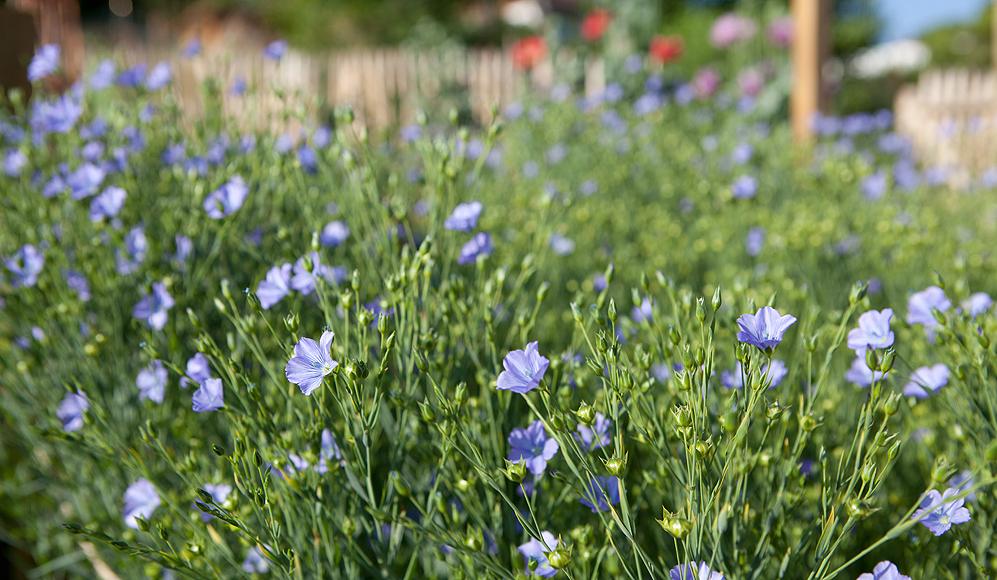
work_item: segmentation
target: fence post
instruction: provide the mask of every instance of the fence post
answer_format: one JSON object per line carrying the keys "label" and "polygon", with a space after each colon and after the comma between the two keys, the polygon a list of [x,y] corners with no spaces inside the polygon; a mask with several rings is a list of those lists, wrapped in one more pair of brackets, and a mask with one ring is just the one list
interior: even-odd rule
{"label": "fence post", "polygon": [[809,140],[812,132],[811,124],[814,114],[822,110],[825,103],[825,91],[822,82],[822,67],[829,50],[830,12],[831,4],[829,0],[792,0],[793,30],[792,62],[793,82],[791,100],[792,126],[795,138],[799,141]]}

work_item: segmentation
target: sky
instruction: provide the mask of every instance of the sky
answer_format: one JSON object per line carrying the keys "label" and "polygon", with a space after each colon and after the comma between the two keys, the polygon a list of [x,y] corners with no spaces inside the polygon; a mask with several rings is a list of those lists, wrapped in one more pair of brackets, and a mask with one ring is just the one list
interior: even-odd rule
{"label": "sky", "polygon": [[882,19],[884,26],[880,34],[880,41],[888,41],[919,36],[920,34],[940,25],[973,21],[984,7],[991,3],[990,0],[875,0],[876,9]]}

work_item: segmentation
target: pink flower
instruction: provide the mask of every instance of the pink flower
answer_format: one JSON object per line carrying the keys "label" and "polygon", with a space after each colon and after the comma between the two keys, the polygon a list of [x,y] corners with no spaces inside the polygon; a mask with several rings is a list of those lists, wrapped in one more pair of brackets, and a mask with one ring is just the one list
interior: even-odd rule
{"label": "pink flower", "polygon": [[714,23],[710,33],[710,40],[713,45],[718,48],[727,48],[735,44],[751,39],[757,31],[757,27],[753,20],[733,13],[728,13],[719,17]]}

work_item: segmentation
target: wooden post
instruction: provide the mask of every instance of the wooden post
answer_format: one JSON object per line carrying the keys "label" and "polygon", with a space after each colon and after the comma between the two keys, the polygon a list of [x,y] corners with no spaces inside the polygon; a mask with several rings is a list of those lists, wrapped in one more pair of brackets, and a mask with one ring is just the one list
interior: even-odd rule
{"label": "wooden post", "polygon": [[793,82],[791,98],[791,113],[794,136],[798,141],[808,141],[812,135],[812,123],[815,113],[824,110],[826,98],[825,89],[822,82],[822,68],[829,51],[831,6],[830,0],[792,0],[793,30],[792,62]]}
{"label": "wooden post", "polygon": [[997,70],[997,1],[995,1],[992,8],[992,21],[991,40],[992,62],[992,66]]}
{"label": "wooden post", "polygon": [[22,98],[29,98],[32,86],[28,80],[27,73],[28,64],[34,53],[37,37],[33,20],[30,14],[0,5],[0,101],[3,101],[4,94],[16,89],[22,90]]}

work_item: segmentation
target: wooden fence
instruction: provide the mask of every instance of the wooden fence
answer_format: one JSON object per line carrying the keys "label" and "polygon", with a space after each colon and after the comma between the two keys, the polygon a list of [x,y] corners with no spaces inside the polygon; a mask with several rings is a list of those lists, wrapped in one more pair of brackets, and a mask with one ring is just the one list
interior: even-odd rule
{"label": "wooden fence", "polygon": [[997,72],[950,69],[927,72],[921,75],[917,83],[903,88],[897,95],[894,108],[897,131],[911,140],[918,159],[927,166],[945,168],[955,183],[963,183],[984,171],[997,167]]}
{"label": "wooden fence", "polygon": [[[556,61],[547,60],[528,72],[516,69],[508,52],[498,49],[448,49],[415,51],[396,49],[346,51],[324,54],[307,54],[290,51],[278,62],[266,60],[258,49],[241,54],[213,53],[190,59],[183,58],[176,50],[142,49],[115,52],[122,65],[169,63],[173,73],[173,88],[186,111],[195,119],[204,111],[203,82],[215,79],[223,89],[223,106],[226,112],[251,123],[283,129],[296,120],[303,121],[312,116],[323,106],[352,106],[359,124],[373,128],[381,128],[413,121],[420,108],[439,109],[441,104],[464,110],[479,122],[489,122],[495,108],[502,108],[521,97],[525,90],[550,90],[556,77],[565,78],[571,70],[584,84],[586,94],[597,94],[605,88],[602,61],[584,62],[570,55],[559,54]],[[244,96],[234,96],[228,92],[237,78],[243,80],[250,89]]]}

